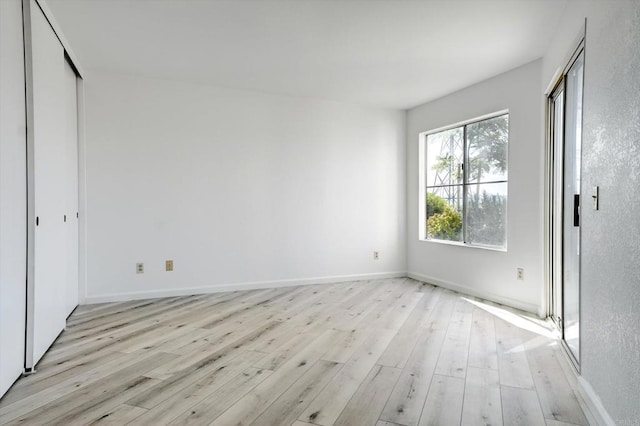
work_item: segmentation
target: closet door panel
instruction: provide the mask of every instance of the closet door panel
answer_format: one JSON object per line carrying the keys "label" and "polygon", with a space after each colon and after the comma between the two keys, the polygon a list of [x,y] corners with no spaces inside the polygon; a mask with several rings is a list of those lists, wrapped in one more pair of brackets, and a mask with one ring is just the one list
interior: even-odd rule
{"label": "closet door panel", "polygon": [[65,236],[66,193],[65,186],[66,181],[65,108],[65,61],[63,48],[42,12],[35,2],[31,1],[32,60],[33,78],[33,105],[34,205],[36,220],[34,236],[34,274],[32,296],[29,304],[32,321],[31,339],[27,338],[27,344],[32,344],[32,360],[27,359],[27,368],[32,368],[38,361],[64,328],[66,316],[65,301],[66,286],[65,281],[67,240]]}
{"label": "closet door panel", "polygon": [[66,245],[65,314],[69,316],[78,304],[78,220],[77,216],[78,208],[78,137],[77,92],[77,78],[74,70],[65,59],[64,71],[65,85],[65,117],[66,177],[66,220],[65,225]]}
{"label": "closet door panel", "polygon": [[26,308],[25,285],[26,257],[26,156],[25,148],[26,132],[25,101],[24,56],[22,17],[22,8],[20,0],[0,0],[0,49],[2,56],[0,63],[0,398],[23,372],[25,351],[25,314]]}

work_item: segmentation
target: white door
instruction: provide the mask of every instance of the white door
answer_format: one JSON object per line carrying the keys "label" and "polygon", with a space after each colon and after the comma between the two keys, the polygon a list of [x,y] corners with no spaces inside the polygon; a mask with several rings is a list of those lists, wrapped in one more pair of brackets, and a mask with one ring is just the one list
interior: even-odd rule
{"label": "white door", "polygon": [[65,60],[64,72],[65,80],[65,107],[66,117],[65,124],[66,130],[65,134],[66,158],[66,181],[65,185],[66,193],[66,212],[64,217],[66,241],[65,313],[68,317],[78,305],[78,130],[77,97],[77,77],[74,70],[67,60]]}
{"label": "white door", "polygon": [[31,25],[33,108],[32,123],[33,129],[32,166],[29,172],[32,188],[30,199],[34,215],[34,227],[32,259],[33,276],[28,284],[27,303],[27,344],[25,368],[32,369],[45,352],[64,328],[66,316],[65,299],[66,289],[65,280],[67,265],[65,255],[67,248],[64,217],[67,211],[66,198],[66,175],[67,155],[65,141],[65,61],[63,48],[38,5],[32,0],[30,4]]}
{"label": "white door", "polygon": [[23,36],[22,27],[22,6],[20,0],[0,0],[0,49],[2,56],[0,63],[0,398],[23,372],[25,351],[25,315],[26,307],[25,284],[26,258],[26,158],[25,147],[26,133]]}

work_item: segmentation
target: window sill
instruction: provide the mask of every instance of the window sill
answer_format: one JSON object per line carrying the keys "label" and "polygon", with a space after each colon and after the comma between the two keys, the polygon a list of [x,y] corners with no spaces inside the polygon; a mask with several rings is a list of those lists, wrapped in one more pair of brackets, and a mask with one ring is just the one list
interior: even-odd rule
{"label": "window sill", "polygon": [[426,239],[420,238],[419,241],[422,242],[438,244],[453,246],[464,247],[468,248],[485,250],[499,252],[508,252],[507,247],[501,248],[488,246],[467,244],[460,242],[432,239]]}

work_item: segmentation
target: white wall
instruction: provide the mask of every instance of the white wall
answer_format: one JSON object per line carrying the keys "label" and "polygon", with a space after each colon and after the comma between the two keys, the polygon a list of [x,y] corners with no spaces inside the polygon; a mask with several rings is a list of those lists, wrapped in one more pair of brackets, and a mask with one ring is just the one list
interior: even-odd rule
{"label": "white wall", "polygon": [[596,1],[582,2],[570,1],[561,21],[562,26],[555,36],[549,51],[545,56],[543,86],[548,82],[555,68],[562,65],[586,16],[587,22],[584,93],[582,193],[588,197],[594,185],[600,186],[600,210],[594,211],[587,202],[582,211],[581,317],[581,370],[587,392],[593,390],[615,422],[621,425],[636,424],[640,418],[640,308],[640,215],[640,77],[640,2],[621,1]]}
{"label": "white wall", "polygon": [[24,366],[26,251],[26,136],[22,12],[20,0],[1,0],[0,5],[0,397],[22,372]]}
{"label": "white wall", "polygon": [[[408,111],[407,161],[408,269],[410,276],[537,313],[541,310],[543,295],[543,171],[543,152],[541,98],[540,90],[541,61],[536,61]],[[509,124],[508,171],[507,252],[419,240],[419,168],[418,161],[419,133],[499,111],[509,109]],[[525,269],[524,281],[516,281],[516,270],[519,266]]]}
{"label": "white wall", "polygon": [[[85,81],[86,118],[87,264],[87,302],[175,294],[297,282],[359,278],[388,274],[403,275],[405,268],[405,112],[361,107],[320,100],[284,97],[91,71]],[[164,272],[164,260],[175,260],[175,272]],[[135,274],[135,262],[145,262],[145,274]],[[372,251],[379,250],[381,259],[374,262]]]}

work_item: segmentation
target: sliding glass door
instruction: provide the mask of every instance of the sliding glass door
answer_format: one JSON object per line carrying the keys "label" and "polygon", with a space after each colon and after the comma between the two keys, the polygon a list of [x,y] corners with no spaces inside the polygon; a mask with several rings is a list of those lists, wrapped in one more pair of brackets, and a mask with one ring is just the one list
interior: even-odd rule
{"label": "sliding glass door", "polygon": [[549,98],[553,160],[553,173],[551,218],[552,238],[551,246],[552,260],[552,317],[558,325],[562,333],[562,338],[578,367],[580,362],[580,236],[581,214],[581,156],[584,55],[583,51],[578,51],[560,82]]}

